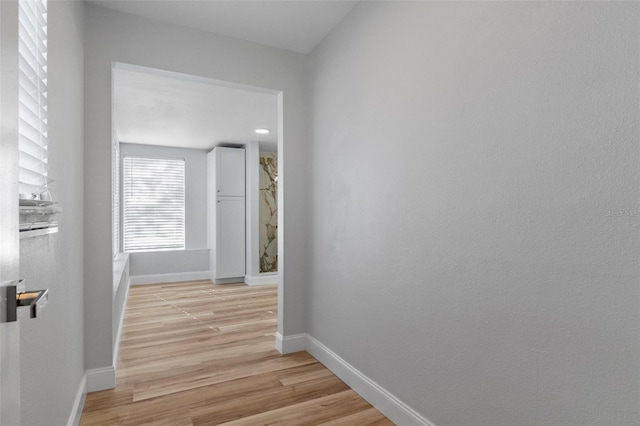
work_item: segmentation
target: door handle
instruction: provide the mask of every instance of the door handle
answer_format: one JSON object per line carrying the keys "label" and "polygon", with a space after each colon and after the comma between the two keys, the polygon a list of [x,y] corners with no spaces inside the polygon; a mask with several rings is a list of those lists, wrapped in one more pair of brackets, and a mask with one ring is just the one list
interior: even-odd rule
{"label": "door handle", "polygon": [[6,322],[13,322],[18,320],[18,308],[27,308],[29,311],[29,318],[37,318],[39,313],[44,309],[48,301],[48,290],[41,290],[18,292],[18,286],[21,290],[24,289],[23,280],[20,280],[17,285],[11,284],[6,287],[6,298],[7,302]]}
{"label": "door handle", "polygon": [[43,310],[46,305],[48,301],[48,289],[43,290],[29,291],[28,292],[20,293],[16,294],[17,304],[18,307],[24,307],[29,309],[30,318],[37,318],[38,314]]}

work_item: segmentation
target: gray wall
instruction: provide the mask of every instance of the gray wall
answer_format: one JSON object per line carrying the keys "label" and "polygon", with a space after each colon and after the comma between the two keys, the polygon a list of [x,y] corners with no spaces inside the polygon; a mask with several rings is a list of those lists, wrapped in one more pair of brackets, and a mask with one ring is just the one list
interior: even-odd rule
{"label": "gray wall", "polygon": [[143,252],[130,254],[130,272],[131,276],[203,271],[209,271],[207,231],[208,222],[207,217],[207,152],[202,150],[166,147],[125,143],[120,143],[121,156],[131,155],[181,159],[185,159],[185,250],[175,251]]}
{"label": "gray wall", "polygon": [[21,321],[21,400],[23,425],[66,425],[84,372],[83,335],[84,322],[83,306],[83,83],[83,4],[79,2],[49,1],[48,11],[49,129],[51,174],[56,180],[52,193],[64,210],[60,217],[59,233],[20,240],[20,270],[28,289],[50,289],[50,299],[40,318]]}
{"label": "gray wall", "polygon": [[195,250],[188,250],[164,251],[130,253],[130,273],[132,277],[163,274],[172,274],[189,273],[209,271],[209,249],[203,249]]}
{"label": "gray wall", "polygon": [[312,54],[310,85],[310,183],[309,284],[307,291],[308,333],[437,425],[640,425],[639,280],[639,79],[640,7],[639,3],[435,2],[361,2]]}
{"label": "gray wall", "polygon": [[229,38],[111,11],[92,5],[86,5],[85,74],[85,168],[85,215],[86,219],[85,246],[86,259],[85,264],[85,333],[86,365],[89,370],[112,366],[112,271],[110,190],[111,186],[111,68],[113,62],[121,62],[283,91],[283,105],[285,117],[283,132],[284,144],[280,146],[284,161],[279,174],[282,180],[280,196],[285,207],[281,217],[286,217],[285,228],[279,227],[284,236],[282,247],[286,263],[280,278],[279,304],[279,331],[285,335],[304,332],[304,285],[306,214],[306,129],[305,125],[306,103],[305,56]]}

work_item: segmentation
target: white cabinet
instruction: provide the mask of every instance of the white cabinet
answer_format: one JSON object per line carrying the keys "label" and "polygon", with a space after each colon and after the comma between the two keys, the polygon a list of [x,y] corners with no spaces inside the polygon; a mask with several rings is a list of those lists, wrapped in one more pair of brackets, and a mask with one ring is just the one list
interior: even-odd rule
{"label": "white cabinet", "polygon": [[244,281],[245,267],[245,205],[244,198],[237,197],[233,198],[218,198],[216,206],[216,230],[217,228],[215,259],[216,269],[216,278],[221,279],[234,278],[241,277]]}
{"label": "white cabinet", "polygon": [[217,283],[243,282],[245,273],[245,153],[243,148],[216,147],[208,154],[209,198],[209,230],[210,272],[212,281]]}
{"label": "white cabinet", "polygon": [[217,196],[234,196],[245,197],[245,150],[240,148],[217,147],[213,151],[215,170],[215,187]]}

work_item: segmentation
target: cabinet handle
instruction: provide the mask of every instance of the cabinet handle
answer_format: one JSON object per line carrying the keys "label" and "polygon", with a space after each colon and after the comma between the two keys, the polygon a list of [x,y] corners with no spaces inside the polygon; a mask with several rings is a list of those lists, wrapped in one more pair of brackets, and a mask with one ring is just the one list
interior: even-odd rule
{"label": "cabinet handle", "polygon": [[220,189],[217,189],[218,194],[220,191]]}

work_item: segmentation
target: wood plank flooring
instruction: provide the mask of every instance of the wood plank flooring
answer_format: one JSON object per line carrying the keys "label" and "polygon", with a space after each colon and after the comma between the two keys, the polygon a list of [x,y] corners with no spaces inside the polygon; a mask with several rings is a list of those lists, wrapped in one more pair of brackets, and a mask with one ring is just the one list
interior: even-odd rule
{"label": "wood plank flooring", "polygon": [[116,388],[87,395],[81,421],[81,426],[102,425],[165,425],[170,426],[233,425],[394,425],[309,354],[304,352],[281,356],[274,348],[277,317],[276,286],[215,285],[209,280],[131,287],[120,349]]}

